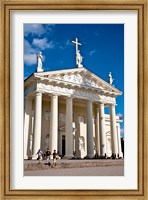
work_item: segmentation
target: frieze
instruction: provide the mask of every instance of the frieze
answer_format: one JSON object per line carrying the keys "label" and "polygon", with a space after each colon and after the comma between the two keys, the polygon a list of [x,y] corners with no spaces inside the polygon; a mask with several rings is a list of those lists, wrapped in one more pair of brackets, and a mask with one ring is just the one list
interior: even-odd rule
{"label": "frieze", "polygon": [[102,95],[99,94],[95,91],[88,90],[77,88],[72,89],[67,87],[63,87],[51,85],[40,83],[38,85],[38,90],[43,90],[43,91],[48,93],[49,91],[49,93],[54,92],[52,93],[56,92],[60,93],[62,95],[67,95],[65,96],[71,95],[79,98],[80,96],[80,98],[91,99],[97,101],[102,100],[106,102],[115,102],[115,98],[113,97]]}
{"label": "frieze", "polygon": [[79,84],[86,86],[97,88],[103,89],[103,87],[102,87],[95,81],[86,77],[86,76],[78,74],[74,74],[70,75],[66,74],[62,76],[55,77],[55,79],[68,82]]}

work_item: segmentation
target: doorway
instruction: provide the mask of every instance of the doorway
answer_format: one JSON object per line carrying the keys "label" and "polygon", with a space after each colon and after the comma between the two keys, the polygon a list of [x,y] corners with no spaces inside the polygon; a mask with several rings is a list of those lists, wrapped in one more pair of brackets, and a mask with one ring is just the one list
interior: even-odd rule
{"label": "doorway", "polygon": [[62,135],[62,156],[65,156],[65,135]]}

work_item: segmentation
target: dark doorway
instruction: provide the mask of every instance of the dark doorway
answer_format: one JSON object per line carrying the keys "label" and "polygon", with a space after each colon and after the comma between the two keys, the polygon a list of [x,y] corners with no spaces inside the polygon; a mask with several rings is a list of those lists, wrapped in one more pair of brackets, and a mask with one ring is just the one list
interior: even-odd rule
{"label": "dark doorway", "polygon": [[66,155],[65,154],[65,135],[62,135],[62,156]]}

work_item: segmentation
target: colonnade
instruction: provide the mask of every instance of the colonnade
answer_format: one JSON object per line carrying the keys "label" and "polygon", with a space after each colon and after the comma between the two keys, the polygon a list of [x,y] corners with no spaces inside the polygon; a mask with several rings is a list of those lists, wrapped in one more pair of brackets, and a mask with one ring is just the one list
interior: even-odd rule
{"label": "colonnade", "polygon": [[[35,92],[35,103],[34,107],[35,111],[34,114],[34,122],[33,147],[32,158],[35,159],[37,151],[41,148],[41,141],[42,107],[42,92]],[[106,157],[106,145],[105,124],[104,103],[99,101],[98,105],[96,119],[97,126],[96,131],[96,139],[97,152],[99,156]],[[51,106],[50,129],[50,142],[49,147],[51,152],[58,149],[58,95],[55,94],[51,96]],[[73,101],[72,97],[66,97],[66,149],[66,153],[65,157],[69,158],[73,157]],[[93,110],[92,101],[88,100],[86,104],[87,118],[87,157],[90,158],[94,157],[94,151],[93,128]],[[121,143],[119,142],[120,138],[120,133],[117,134],[116,121],[115,105],[111,103],[110,108],[110,126],[112,142],[112,153],[116,156],[121,153]],[[24,158],[27,158],[27,146],[29,130],[29,124],[27,120],[29,115],[28,112],[31,107],[31,100],[27,99],[25,107],[25,113],[24,136]]]}

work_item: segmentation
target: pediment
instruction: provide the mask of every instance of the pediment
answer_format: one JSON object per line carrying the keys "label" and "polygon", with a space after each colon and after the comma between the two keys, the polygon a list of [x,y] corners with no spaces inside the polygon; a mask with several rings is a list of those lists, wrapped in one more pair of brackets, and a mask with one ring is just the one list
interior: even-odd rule
{"label": "pediment", "polygon": [[70,69],[66,70],[60,70],[56,71],[39,73],[35,73],[35,77],[40,77],[43,81],[45,77],[45,79],[51,81],[49,82],[55,81],[59,81],[60,83],[69,84],[76,86],[84,87],[92,89],[108,91],[116,93],[119,95],[121,94],[121,91],[116,88],[112,85],[108,83],[88,70],[87,69],[83,67],[83,68]]}

